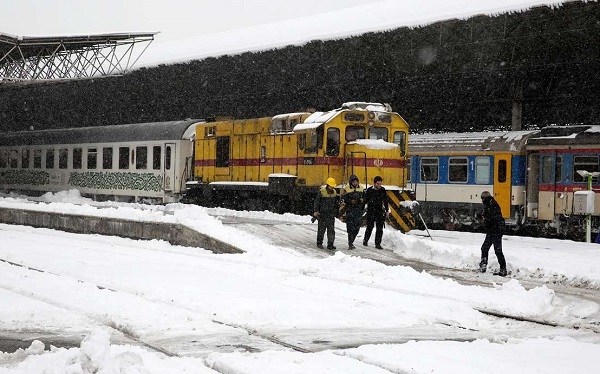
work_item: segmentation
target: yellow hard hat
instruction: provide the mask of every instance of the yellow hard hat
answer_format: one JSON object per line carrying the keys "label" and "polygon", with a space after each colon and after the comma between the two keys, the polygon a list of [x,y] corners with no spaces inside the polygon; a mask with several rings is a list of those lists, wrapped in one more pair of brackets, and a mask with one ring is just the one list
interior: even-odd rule
{"label": "yellow hard hat", "polygon": [[327,179],[326,184],[330,186],[331,187],[335,187],[337,184],[335,180],[335,179],[330,177],[330,178]]}

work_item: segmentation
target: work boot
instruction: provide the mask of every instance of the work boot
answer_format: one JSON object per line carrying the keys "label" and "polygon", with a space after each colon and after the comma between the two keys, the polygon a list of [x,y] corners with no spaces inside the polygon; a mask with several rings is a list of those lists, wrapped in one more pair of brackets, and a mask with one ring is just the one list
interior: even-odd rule
{"label": "work boot", "polygon": [[351,250],[355,249],[355,246],[351,243],[349,243],[348,248],[349,246],[349,250]]}
{"label": "work boot", "polygon": [[328,245],[327,248],[329,250],[336,250],[336,247],[333,245]]}
{"label": "work boot", "polygon": [[481,273],[485,273],[487,268],[487,259],[482,259],[479,265],[479,270]]}
{"label": "work boot", "polygon": [[318,243],[317,246],[317,248],[322,249],[324,248],[322,244]]}
{"label": "work boot", "polygon": [[504,277],[507,276],[507,269],[502,269],[502,268],[498,271],[493,273],[493,275],[496,275]]}
{"label": "work boot", "polygon": [[368,246],[368,242],[367,241],[363,241],[363,246]]}
{"label": "work boot", "polygon": [[383,249],[383,248],[380,244],[376,244],[375,248],[378,249]]}

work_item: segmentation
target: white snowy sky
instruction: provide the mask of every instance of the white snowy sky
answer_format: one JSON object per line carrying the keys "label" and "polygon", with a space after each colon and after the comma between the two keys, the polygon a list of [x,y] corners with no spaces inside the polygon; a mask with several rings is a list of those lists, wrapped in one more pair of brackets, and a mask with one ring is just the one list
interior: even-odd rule
{"label": "white snowy sky", "polygon": [[[86,373],[85,367],[101,368],[101,373],[396,373],[400,372],[421,373],[593,373],[600,366],[600,335],[596,332],[600,317],[598,301],[572,298],[546,286],[554,281],[596,289],[600,286],[600,245],[538,238],[504,237],[505,254],[514,279],[472,272],[478,261],[482,234],[433,231],[434,241],[415,231],[408,236],[386,227],[382,244],[387,251],[461,272],[467,279],[496,282],[495,287],[471,286],[404,266],[389,266],[360,257],[362,245],[352,254],[345,249],[345,225],[337,221],[337,254],[329,255],[323,251],[299,251],[273,244],[268,238],[221,223],[225,217],[269,219],[289,228],[290,240],[307,240],[305,248],[314,248],[315,225],[310,223],[308,216],[282,215],[266,212],[239,212],[175,204],[159,207],[114,203],[94,203],[74,191],[47,195],[38,203],[14,197],[0,198],[0,207],[42,210],[184,224],[243,249],[245,254],[217,255],[200,248],[177,247],[161,241],[141,241],[94,235],[82,235],[0,224],[0,329],[3,333],[31,331],[88,336],[79,348],[44,350],[42,343],[35,343],[26,351],[0,353],[0,374],[63,373]],[[351,349],[318,349],[302,354],[259,337],[276,336],[286,342],[345,341]],[[554,323],[556,328],[491,317],[481,310]],[[169,357],[127,341],[115,327],[150,345],[185,357]],[[388,344],[357,344],[367,337],[392,342]],[[244,352],[243,346],[259,347],[260,352]],[[491,253],[490,271],[498,267]],[[412,335],[429,337],[424,340],[409,340]]]}

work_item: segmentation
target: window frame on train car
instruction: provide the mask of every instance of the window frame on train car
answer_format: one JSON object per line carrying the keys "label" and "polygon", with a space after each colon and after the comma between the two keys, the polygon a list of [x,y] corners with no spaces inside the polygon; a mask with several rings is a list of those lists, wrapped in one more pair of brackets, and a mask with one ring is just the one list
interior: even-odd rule
{"label": "window frame on train car", "polygon": [[[439,174],[440,168],[440,161],[438,157],[422,157],[420,160],[420,182],[423,183],[437,183],[439,182],[440,172]],[[428,180],[424,178],[425,174],[425,171],[424,166],[426,165],[430,167],[435,166],[435,171],[436,179],[434,180]],[[431,164],[427,163],[424,163],[424,161],[427,162],[431,161],[432,163]]]}
{"label": "window frame on train car", "polygon": [[152,147],[153,170],[161,170],[162,151],[162,147],[160,145],[156,145]]}
{"label": "window frame on train car", "polygon": [[304,152],[307,153],[318,153],[319,150],[323,148],[324,126],[320,125],[322,126],[317,127],[314,131],[307,132],[306,134],[308,138]]}
{"label": "window frame on train car", "polygon": [[14,149],[11,149],[9,152],[9,168],[15,169],[19,167],[18,165],[19,163],[19,154],[18,150]]}
{"label": "window frame on train car", "polygon": [[23,148],[21,152],[21,168],[24,169],[29,169],[30,167],[30,160],[31,158],[30,153],[30,149],[26,148]]}
{"label": "window frame on train car", "polygon": [[328,156],[338,156],[340,149],[340,143],[341,137],[340,129],[336,127],[331,127],[327,129],[327,138],[325,154]]}
{"label": "window frame on train car", "polygon": [[[490,156],[476,156],[475,159],[474,164],[475,180],[475,184],[487,185],[491,184],[492,176],[493,164]],[[479,163],[484,159],[487,163],[486,165]],[[483,166],[487,166],[486,171],[482,171]],[[482,180],[481,176],[485,176],[485,180]]]}
{"label": "window frame on train car", "polygon": [[82,169],[83,167],[83,149],[78,147],[72,149],[72,155],[73,169]]}
{"label": "window frame on train car", "polygon": [[92,170],[96,170],[98,165],[98,148],[94,147],[92,148],[87,148],[86,151],[86,169]]}
{"label": "window frame on train car", "polygon": [[56,153],[54,149],[55,148],[47,148],[45,152],[45,158],[44,156],[45,162],[45,169],[53,169],[55,168],[56,160]]}
{"label": "window frame on train car", "polygon": [[[469,164],[468,157],[464,156],[453,156],[448,158],[448,183],[455,184],[463,184],[468,183],[469,177]],[[453,170],[457,170],[455,169],[459,168],[464,171],[459,173],[457,172],[453,173]],[[454,178],[459,175],[461,178],[459,179]],[[464,161],[458,164],[456,161]],[[452,164],[454,160],[454,165]],[[464,177],[461,175],[464,174]]]}
{"label": "window frame on train car", "polygon": [[555,173],[555,182],[558,183],[562,183],[563,177],[562,175],[563,171],[563,156],[558,154],[555,158],[555,169],[554,167]]}
{"label": "window frame on train car", "polygon": [[543,155],[541,156],[540,165],[540,179],[541,183],[552,183],[552,173],[555,167],[554,166],[553,159],[552,155]]}
{"label": "window frame on train car", "polygon": [[[591,173],[600,171],[600,167],[599,162],[600,159],[598,155],[587,155],[583,156],[573,155],[573,183],[587,183],[587,179],[579,174],[576,170],[583,170],[587,171]],[[598,177],[592,177],[592,183],[598,183],[599,179]],[[585,158],[591,160],[587,162],[576,161],[578,159],[582,159]],[[596,161],[592,161],[593,158]]]}
{"label": "window frame on train car", "polygon": [[114,161],[114,148],[112,147],[103,147],[102,150],[102,169],[105,170],[111,170],[113,169]]}
{"label": "window frame on train car", "polygon": [[299,150],[303,150],[305,149],[306,141],[306,134],[304,133],[302,133],[298,135],[298,146]]}
{"label": "window frame on train car", "polygon": [[136,146],[135,151],[135,169],[138,170],[147,170],[148,160],[148,147],[146,146]]}
{"label": "window frame on train car", "polygon": [[58,168],[61,169],[68,169],[69,163],[69,152],[68,148],[59,148],[58,157]]}
{"label": "window frame on train car", "polygon": [[[405,156],[406,152],[406,141],[407,135],[405,131],[398,130],[393,133],[393,143],[399,145],[400,150],[400,154],[401,156]],[[401,139],[396,138],[400,133],[401,135]]]}
{"label": "window frame on train car", "polygon": [[121,170],[128,170],[130,165],[129,159],[130,153],[130,147],[128,146],[119,146],[118,149],[118,169]]}
{"label": "window frame on train car", "polygon": [[34,149],[33,154],[33,168],[36,169],[41,169],[42,167],[42,149]]}
{"label": "window frame on train car", "polygon": [[[384,127],[371,127],[369,131],[369,139],[373,140],[377,140],[382,139],[387,142],[388,140],[389,132],[388,128]],[[383,137],[378,136],[383,134]],[[375,137],[372,136],[375,135]]]}
{"label": "window frame on train car", "polygon": [[348,125],[345,130],[344,140],[345,138],[346,142],[349,142],[354,141],[358,139],[365,139],[366,137],[366,130],[364,126],[358,125]]}

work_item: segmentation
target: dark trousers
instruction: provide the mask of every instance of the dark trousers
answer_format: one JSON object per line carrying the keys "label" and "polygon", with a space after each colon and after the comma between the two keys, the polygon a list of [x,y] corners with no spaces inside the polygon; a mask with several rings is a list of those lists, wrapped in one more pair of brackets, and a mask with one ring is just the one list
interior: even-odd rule
{"label": "dark trousers", "polygon": [[382,240],[383,233],[383,229],[385,220],[383,213],[375,215],[369,215],[366,229],[363,242],[364,241],[365,243],[369,241],[374,226],[376,226],[375,241],[375,245],[380,245]]}
{"label": "dark trousers", "polygon": [[335,235],[335,231],[334,227],[335,221],[335,216],[321,215],[318,221],[317,240],[317,244],[321,245],[323,242],[325,231],[327,231],[327,246],[330,247],[334,245]]}
{"label": "dark trousers", "polygon": [[348,212],[346,215],[346,224],[348,236],[348,243],[352,245],[354,241],[359,232],[361,223],[362,215],[362,210],[356,212]]}
{"label": "dark trousers", "polygon": [[506,269],[506,263],[505,258],[502,251],[502,233],[490,232],[492,233],[487,233],[484,241],[481,248],[481,263],[487,265],[488,254],[490,249],[493,244],[494,250],[499,263],[501,269]]}

